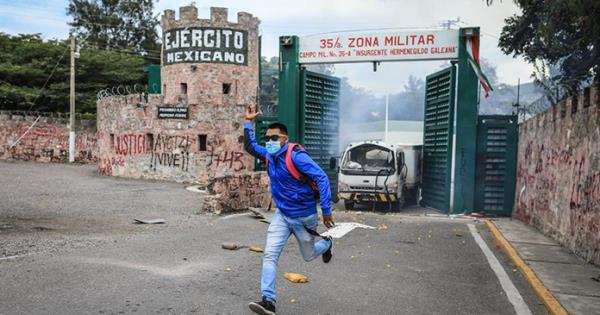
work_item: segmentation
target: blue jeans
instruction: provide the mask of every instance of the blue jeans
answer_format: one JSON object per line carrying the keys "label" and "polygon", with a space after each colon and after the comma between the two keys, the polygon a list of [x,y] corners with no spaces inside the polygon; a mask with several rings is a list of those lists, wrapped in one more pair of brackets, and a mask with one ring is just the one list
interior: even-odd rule
{"label": "blue jeans", "polygon": [[318,257],[330,248],[330,241],[326,240],[321,240],[315,243],[315,237],[309,234],[304,227],[305,226],[313,230],[317,230],[318,218],[317,213],[307,216],[302,217],[290,218],[284,215],[278,209],[273,216],[267,232],[267,237],[263,261],[263,265],[261,281],[261,288],[262,296],[275,304],[276,298],[275,286],[276,280],[278,259],[290,235],[293,234],[296,238],[299,244],[300,251],[305,261],[310,261]]}

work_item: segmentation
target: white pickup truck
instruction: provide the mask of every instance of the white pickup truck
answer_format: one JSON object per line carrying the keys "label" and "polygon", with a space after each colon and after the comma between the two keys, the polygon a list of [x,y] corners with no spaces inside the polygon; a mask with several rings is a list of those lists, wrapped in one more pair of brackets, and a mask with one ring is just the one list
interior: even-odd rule
{"label": "white pickup truck", "polygon": [[364,141],[350,144],[342,154],[339,170],[338,185],[338,197],[343,200],[346,210],[353,210],[355,204],[367,203],[374,206],[378,204],[385,206],[390,210],[398,211],[403,206],[409,194],[418,200],[419,196],[419,186],[421,178],[421,159],[422,145],[407,145],[399,144],[393,145],[378,141]]}

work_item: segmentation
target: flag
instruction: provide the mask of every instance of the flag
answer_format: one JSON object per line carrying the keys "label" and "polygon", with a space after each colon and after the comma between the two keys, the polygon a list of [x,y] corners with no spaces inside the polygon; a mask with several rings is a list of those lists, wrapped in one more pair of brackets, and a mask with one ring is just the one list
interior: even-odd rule
{"label": "flag", "polygon": [[490,91],[494,91],[488,79],[482,71],[481,69],[479,55],[479,36],[474,36],[476,37],[471,37],[467,38],[467,56],[469,64],[471,65],[483,88],[485,92],[485,97],[488,97]]}

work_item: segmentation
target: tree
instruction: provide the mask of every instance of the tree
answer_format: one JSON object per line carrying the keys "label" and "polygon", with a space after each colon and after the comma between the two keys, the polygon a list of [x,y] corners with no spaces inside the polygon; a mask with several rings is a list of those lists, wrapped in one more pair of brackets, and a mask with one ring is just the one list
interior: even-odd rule
{"label": "tree", "polygon": [[[69,112],[69,42],[57,40],[42,41],[40,34],[23,35],[11,36],[0,32],[0,109],[11,110],[63,112]],[[121,85],[145,84],[146,79],[143,69],[145,62],[141,56],[137,55],[83,48],[80,58],[76,60],[76,111],[81,112],[95,112],[96,106],[96,96],[99,90]]]}
{"label": "tree", "polygon": [[156,28],[159,22],[153,14],[154,0],[71,0],[67,9],[67,14],[73,17],[73,22],[69,23],[72,28],[72,34],[79,39],[105,50],[131,49],[136,52],[141,52],[153,55],[155,57],[159,57],[160,45],[158,41],[159,37]]}
{"label": "tree", "polygon": [[[277,109],[279,98],[278,92],[279,86],[279,57],[272,57],[268,59],[265,57],[261,57],[261,76],[260,99],[261,109],[264,111],[269,111],[264,113],[266,115],[273,115]],[[320,65],[309,65],[306,69],[313,71],[329,75],[333,75],[334,71],[334,65],[318,64]]]}
{"label": "tree", "polygon": [[[544,68],[555,68],[559,71],[555,76],[545,77],[543,73],[536,73],[538,81],[548,80],[561,88],[568,94],[573,94],[585,84],[592,81],[600,84],[600,18],[600,1],[592,0],[516,0],[514,1],[522,10],[522,14],[510,17],[505,20],[506,24],[503,28],[499,44],[504,53],[516,56],[522,56],[531,63],[538,63],[542,62],[548,64]],[[489,5],[492,0],[486,0]]]}
{"label": "tree", "polygon": [[270,58],[268,61],[266,57],[261,57],[261,79],[260,100],[260,104],[266,106],[278,106],[278,87],[279,79],[278,81],[279,69],[279,58],[275,57]]}

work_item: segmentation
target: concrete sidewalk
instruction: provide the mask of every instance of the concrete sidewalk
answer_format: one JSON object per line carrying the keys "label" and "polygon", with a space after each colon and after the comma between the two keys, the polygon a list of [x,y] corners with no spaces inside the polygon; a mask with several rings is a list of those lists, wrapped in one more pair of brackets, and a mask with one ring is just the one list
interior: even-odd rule
{"label": "concrete sidewalk", "polygon": [[555,241],[541,234],[538,230],[519,221],[508,219],[497,219],[493,223],[526,263],[532,269],[543,284],[569,313],[574,315],[600,314],[600,282],[591,278],[600,278],[600,268],[594,266],[577,257]]}

